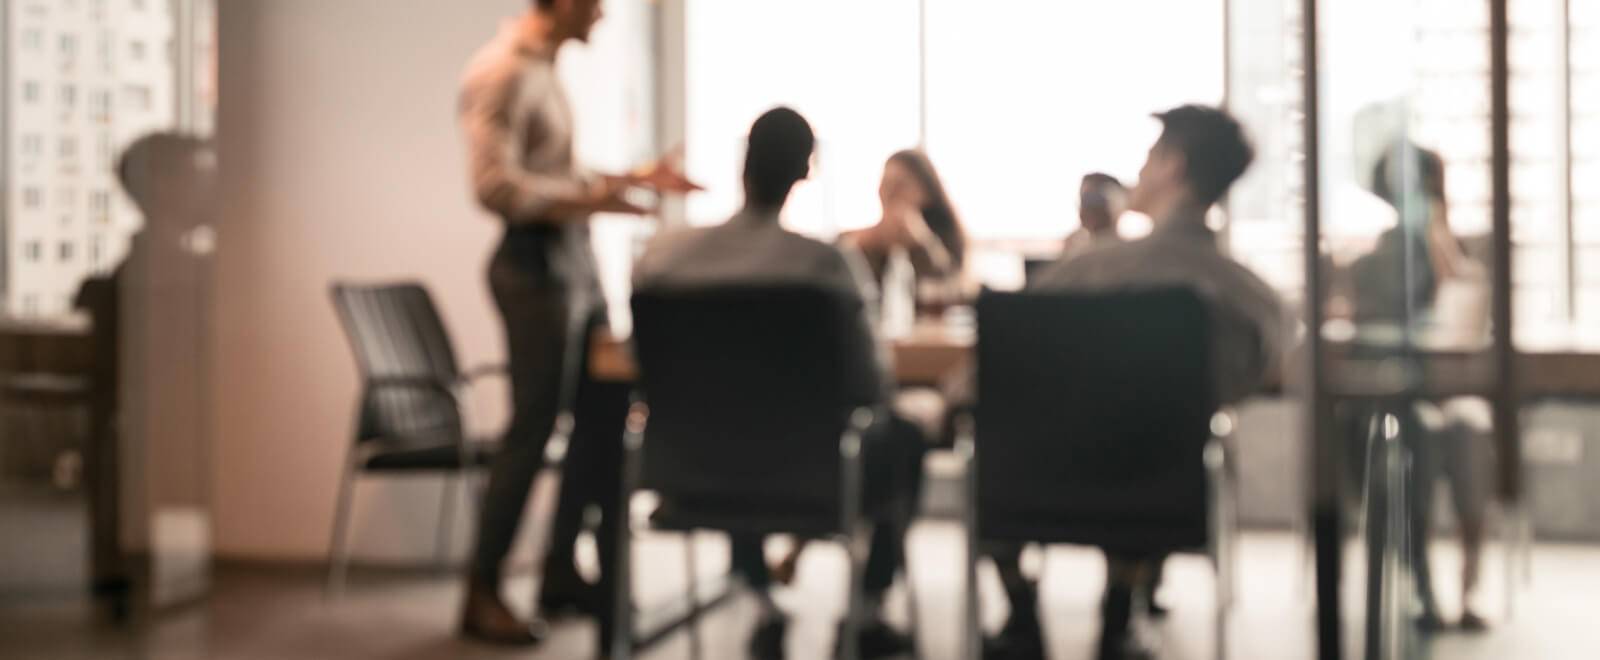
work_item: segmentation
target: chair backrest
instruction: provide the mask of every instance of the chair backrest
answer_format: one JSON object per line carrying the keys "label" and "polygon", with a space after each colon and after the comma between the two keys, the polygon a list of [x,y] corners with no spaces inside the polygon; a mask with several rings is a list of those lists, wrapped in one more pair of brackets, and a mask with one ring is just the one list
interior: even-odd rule
{"label": "chair backrest", "polygon": [[[459,439],[461,418],[457,403],[446,391],[425,384],[432,382],[444,387],[454,386],[460,370],[445,327],[428,292],[419,284],[352,285],[339,283],[332,286],[332,298],[363,378],[363,392],[356,441],[378,441],[398,447],[413,445],[434,445]],[[388,385],[407,382],[411,385]]]}
{"label": "chair backrest", "polygon": [[1056,528],[1055,541],[1124,545],[1201,546],[1206,538],[1206,477],[1202,453],[1210,436],[1209,421],[1217,406],[1209,370],[1208,315],[1199,298],[1185,289],[1095,295],[1039,292],[983,293],[978,302],[978,394],[976,426],[980,528],[990,521],[1033,519]]}
{"label": "chair backrest", "polygon": [[633,332],[642,389],[650,410],[644,446],[642,486],[681,500],[743,498],[772,504],[834,506],[839,496],[839,440],[851,409],[878,399],[872,338],[865,328],[861,302],[816,286],[734,286],[687,291],[639,291],[632,296]]}
{"label": "chair backrest", "polygon": [[1029,257],[1024,259],[1024,283],[1031,283],[1035,282],[1040,274],[1059,260],[1055,257]]}

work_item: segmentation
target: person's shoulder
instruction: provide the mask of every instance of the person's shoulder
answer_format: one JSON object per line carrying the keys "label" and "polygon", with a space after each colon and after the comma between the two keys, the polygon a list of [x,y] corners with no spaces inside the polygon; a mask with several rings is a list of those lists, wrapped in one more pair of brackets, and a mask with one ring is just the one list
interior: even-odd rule
{"label": "person's shoulder", "polygon": [[679,268],[680,264],[693,249],[703,235],[705,228],[693,227],[660,228],[646,243],[643,250],[634,265],[633,271],[635,287],[647,285]]}
{"label": "person's shoulder", "polygon": [[1043,271],[1046,280],[1076,277],[1079,273],[1097,272],[1109,265],[1121,264],[1150,248],[1142,239],[1130,241],[1102,242],[1085,245],[1079,250],[1063,256]]}
{"label": "person's shoulder", "polygon": [[641,259],[656,255],[675,253],[683,250],[703,240],[711,228],[707,227],[682,226],[678,227],[661,228],[646,243]]}
{"label": "person's shoulder", "polygon": [[847,248],[848,243],[841,241],[826,241],[785,229],[783,231],[787,240],[800,249],[811,251],[817,254],[842,255]]}
{"label": "person's shoulder", "polygon": [[1229,256],[1223,256],[1229,279],[1243,292],[1262,302],[1276,305],[1281,303],[1277,290],[1268,283],[1248,266]]}
{"label": "person's shoulder", "polygon": [[463,69],[460,83],[463,94],[479,94],[503,93],[518,82],[529,65],[528,58],[522,57],[515,39],[502,30],[474,52]]}
{"label": "person's shoulder", "polygon": [[854,244],[846,241],[826,241],[785,230],[786,240],[790,249],[812,261],[825,264],[831,268],[848,269],[852,259],[860,258],[861,252]]}
{"label": "person's shoulder", "polygon": [[863,278],[870,279],[869,272],[861,252],[848,241],[825,241],[784,229],[782,233],[783,251],[787,258],[793,260],[820,282],[831,288],[861,296],[860,289],[865,283]]}

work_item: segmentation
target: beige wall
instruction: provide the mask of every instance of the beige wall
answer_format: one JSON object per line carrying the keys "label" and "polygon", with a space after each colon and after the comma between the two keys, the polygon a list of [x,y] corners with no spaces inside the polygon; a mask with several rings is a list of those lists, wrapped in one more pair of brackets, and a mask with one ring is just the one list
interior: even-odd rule
{"label": "beige wall", "polygon": [[[454,118],[455,85],[466,58],[498,28],[499,20],[526,8],[526,0],[337,0],[236,0],[222,3],[219,136],[224,198],[216,273],[214,530],[216,551],[222,556],[283,559],[320,558],[326,550],[339,470],[346,450],[358,383],[352,360],[326,295],[331,281],[420,279],[433,291],[466,365],[500,360],[503,345],[483,280],[483,267],[498,227],[470,202]],[[395,482],[369,481],[357,491],[357,558],[406,561],[431,555],[439,480],[418,477]],[[615,103],[598,85],[568,76],[581,118],[585,103]],[[564,70],[593,68],[609,61],[581,51],[562,55]],[[620,162],[634,157],[580,135],[579,152],[608,151]]]}

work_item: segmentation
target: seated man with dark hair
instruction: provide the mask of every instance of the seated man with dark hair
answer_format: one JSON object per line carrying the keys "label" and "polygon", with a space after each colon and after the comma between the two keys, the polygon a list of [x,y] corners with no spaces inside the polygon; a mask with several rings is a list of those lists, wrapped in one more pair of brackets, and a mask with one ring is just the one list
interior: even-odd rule
{"label": "seated man with dark hair", "polygon": [[[1280,355],[1287,337],[1288,320],[1278,296],[1264,281],[1220,251],[1216,234],[1206,225],[1206,214],[1251,163],[1254,154],[1238,122],[1221,110],[1191,105],[1156,114],[1164,130],[1152,148],[1128,199],[1129,208],[1149,216],[1155,224],[1152,233],[1144,239],[1106,246],[1063,260],[1042,270],[1030,288],[1049,291],[1108,292],[1179,286],[1196,289],[1210,310],[1211,365],[1218,402],[1231,405],[1254,392]],[[1129,629],[1134,595],[1147,588],[1163,553],[1141,556],[1107,553],[1108,585],[1098,658],[1124,658],[1129,654]],[[1001,566],[1014,613],[996,647],[1015,649],[1017,657],[1027,657],[1040,645],[1035,606],[1035,587],[1007,568],[1007,555],[1014,557],[1020,548],[993,552]]]}
{"label": "seated man with dark hair", "polygon": [[[861,381],[883,391],[887,402],[892,379],[882,342],[878,342],[869,316],[875,294],[869,270],[858,255],[783,229],[779,215],[794,185],[807,177],[815,140],[809,123],[789,108],[776,108],[762,115],[751,127],[744,171],[745,207],[722,225],[664,232],[651,241],[634,270],[634,289],[715,287],[732,284],[811,284],[861,303],[861,341],[879,346],[879,362],[858,364]],[[881,600],[904,561],[903,536],[919,494],[925,441],[917,427],[895,415],[870,433],[864,451],[867,514],[876,521],[864,583],[874,620],[861,626],[860,647],[864,657],[903,654],[913,649],[912,639],[881,622]],[[752,654],[757,658],[782,657],[786,620],[767,592],[773,581],[762,551],[762,538],[734,538],[733,566],[759,594],[763,618],[751,643]]]}

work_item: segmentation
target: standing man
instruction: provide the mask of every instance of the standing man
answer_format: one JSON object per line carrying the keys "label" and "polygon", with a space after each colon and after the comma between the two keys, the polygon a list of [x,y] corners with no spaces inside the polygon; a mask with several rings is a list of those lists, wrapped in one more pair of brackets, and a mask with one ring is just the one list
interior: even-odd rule
{"label": "standing man", "polygon": [[489,265],[489,285],[505,326],[513,404],[512,420],[490,472],[461,621],[463,635],[504,644],[538,644],[543,626],[522,621],[505,605],[500,593],[502,564],[511,546],[558,414],[570,404],[575,416],[540,594],[541,611],[572,606],[606,620],[614,540],[603,530],[600,535],[601,584],[591,586],[577,573],[573,549],[587,506],[597,504],[604,516],[615,515],[622,427],[627,405],[626,387],[597,383],[587,378],[587,340],[593,328],[605,323],[604,304],[590,245],[589,220],[594,213],[646,213],[624,196],[631,187],[645,187],[672,194],[698,189],[665,159],[630,176],[594,176],[578,168],[573,153],[574,116],[556,71],[555,54],[569,39],[585,42],[602,14],[599,0],[533,0],[529,11],[504,23],[498,35],[473,57],[464,76],[459,111],[468,149],[472,186],[479,202],[502,219],[506,232]]}

